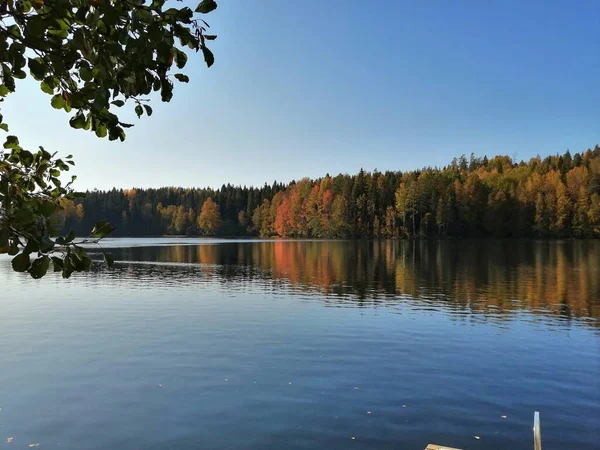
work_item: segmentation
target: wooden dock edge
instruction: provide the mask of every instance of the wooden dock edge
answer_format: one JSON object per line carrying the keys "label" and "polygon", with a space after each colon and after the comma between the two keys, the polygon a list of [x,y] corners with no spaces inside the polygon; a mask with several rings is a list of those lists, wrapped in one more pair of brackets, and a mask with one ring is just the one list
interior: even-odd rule
{"label": "wooden dock edge", "polygon": [[450,447],[437,445],[433,444],[429,444],[426,448],[425,450],[462,450],[460,449],[452,448]]}

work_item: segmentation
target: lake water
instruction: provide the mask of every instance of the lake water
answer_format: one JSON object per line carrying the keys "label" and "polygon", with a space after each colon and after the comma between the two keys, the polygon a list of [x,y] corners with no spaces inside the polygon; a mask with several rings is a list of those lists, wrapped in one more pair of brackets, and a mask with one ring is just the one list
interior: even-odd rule
{"label": "lake water", "polygon": [[227,241],[192,239],[111,239],[105,243],[118,262],[112,270],[102,268],[64,280],[51,273],[41,281],[10,271],[10,258],[0,258],[0,448],[22,449],[39,443],[39,449],[424,449],[429,442],[467,449],[532,449],[533,412],[540,410],[544,450],[600,449],[600,242],[464,241],[428,242]]}

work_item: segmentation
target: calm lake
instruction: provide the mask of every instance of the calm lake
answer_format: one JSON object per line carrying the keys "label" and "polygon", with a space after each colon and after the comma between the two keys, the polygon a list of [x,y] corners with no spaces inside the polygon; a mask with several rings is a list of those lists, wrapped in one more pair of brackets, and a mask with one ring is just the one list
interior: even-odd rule
{"label": "calm lake", "polygon": [[11,271],[9,257],[0,258],[0,448],[23,449],[39,443],[39,449],[424,449],[429,442],[467,449],[532,449],[533,411],[540,411],[544,450],[600,449],[600,242],[469,241],[421,242],[389,241],[231,241],[192,239],[108,239],[104,245],[118,261],[113,269],[102,268],[64,280],[54,273],[39,281]]}

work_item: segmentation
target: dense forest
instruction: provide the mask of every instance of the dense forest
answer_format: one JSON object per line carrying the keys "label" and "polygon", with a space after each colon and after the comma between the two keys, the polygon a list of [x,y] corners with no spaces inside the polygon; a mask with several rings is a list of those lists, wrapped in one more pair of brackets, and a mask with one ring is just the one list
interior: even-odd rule
{"label": "dense forest", "polygon": [[116,228],[115,236],[193,235],[336,238],[445,237],[600,237],[600,145],[581,153],[557,155],[517,162],[507,156],[456,158],[445,168],[426,168],[414,171],[360,172],[356,175],[327,176],[315,180],[304,179],[286,184],[276,182],[259,188],[224,185],[219,189],[181,188],[134,189],[87,192],[84,198],[66,203],[55,219],[56,229],[65,232],[71,229],[83,237],[97,220],[109,220]]}

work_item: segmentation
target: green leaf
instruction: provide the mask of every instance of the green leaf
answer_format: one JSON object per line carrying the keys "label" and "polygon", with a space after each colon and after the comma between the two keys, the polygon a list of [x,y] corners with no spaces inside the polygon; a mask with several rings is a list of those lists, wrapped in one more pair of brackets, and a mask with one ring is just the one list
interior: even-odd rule
{"label": "green leaf", "polygon": [[41,215],[45,217],[49,217],[56,211],[57,205],[55,202],[49,201],[42,201],[40,204],[38,209]]}
{"label": "green leaf", "polygon": [[4,85],[0,85],[0,96],[4,97],[8,95],[10,92],[10,90]]}
{"label": "green leaf", "polygon": [[143,114],[143,110],[142,106],[138,104],[135,108],[135,112],[139,119]]}
{"label": "green leaf", "polygon": [[188,58],[186,54],[182,51],[175,48],[174,51],[174,60],[177,67],[177,68],[181,69],[186,65]]}
{"label": "green leaf", "polygon": [[60,245],[65,245],[71,242],[75,239],[76,236],[74,231],[72,230],[71,229],[67,235],[63,237],[59,237],[56,239],[56,243]]}
{"label": "green leaf", "polygon": [[50,258],[45,255],[33,261],[29,270],[30,275],[35,279],[42,278],[47,273],[49,266],[50,262]]}
{"label": "green leaf", "polygon": [[67,278],[69,278],[75,269],[75,267],[72,261],[72,255],[68,253],[63,262],[62,273],[62,277],[66,279]]}
{"label": "green leaf", "polygon": [[13,258],[11,263],[14,271],[19,272],[24,272],[28,270],[30,266],[30,254],[23,252]]}
{"label": "green leaf", "polygon": [[47,253],[53,250],[55,246],[55,242],[50,239],[50,238],[46,236],[42,236],[41,242],[39,246],[39,250],[43,253]]}
{"label": "green leaf", "polygon": [[42,81],[40,84],[40,89],[44,92],[50,95],[54,94],[54,90],[46,81]]}
{"label": "green leaf", "polygon": [[33,77],[37,80],[42,80],[46,75],[48,68],[46,64],[44,63],[43,59],[38,57],[39,58],[28,58],[28,66]]}
{"label": "green leaf", "polygon": [[103,125],[98,125],[95,131],[96,136],[100,138],[103,138],[107,136],[108,132],[107,128]]}
{"label": "green leaf", "polygon": [[30,152],[26,150],[21,150],[19,153],[20,159],[22,164],[27,167],[31,167],[33,163],[33,154]]}
{"label": "green leaf", "polygon": [[144,105],[144,109],[145,109],[147,115],[150,116],[152,115],[153,111],[153,109],[148,105]]}
{"label": "green leaf", "polygon": [[214,56],[212,52],[205,45],[201,47],[207,67],[211,67],[213,65],[214,61]]}
{"label": "green leaf", "polygon": [[67,103],[73,108],[80,109],[78,108],[83,108],[85,105],[85,100],[83,96],[80,92],[75,92],[71,94]]}
{"label": "green leaf", "polygon": [[7,132],[9,131],[8,124],[4,123],[0,124],[0,129],[2,129]]}
{"label": "green leaf", "polygon": [[169,81],[171,80],[166,80],[162,82],[161,93],[161,100],[164,102],[170,102],[173,96],[173,84]]}
{"label": "green leaf", "polygon": [[27,25],[25,29],[26,35],[36,38],[38,38],[43,35],[47,28],[46,20],[40,15],[34,15],[27,21]]}
{"label": "green leaf", "polygon": [[59,85],[60,84],[59,79],[52,75],[49,76],[46,76],[43,80],[47,85],[54,89],[56,89]]}
{"label": "green leaf", "polygon": [[62,109],[64,108],[66,103],[62,95],[61,94],[57,94],[52,97],[51,102],[52,107],[56,109]]}
{"label": "green leaf", "polygon": [[[18,0],[16,5],[17,9],[20,9],[21,11],[26,13],[30,11],[32,7],[31,1],[29,0]],[[35,1],[37,0],[33,0]]]}
{"label": "green leaf", "polygon": [[79,69],[79,72],[80,76],[83,81],[91,81],[94,77],[92,70],[87,67],[83,66]]}
{"label": "green leaf", "polygon": [[70,126],[76,129],[80,129],[85,127],[86,119],[84,115],[80,110],[76,115],[71,118],[69,122]]}
{"label": "green leaf", "polygon": [[98,221],[94,226],[90,234],[90,237],[93,238],[101,239],[116,229],[109,222],[103,221]]}
{"label": "green leaf", "polygon": [[120,107],[124,106],[125,102],[122,100],[116,100],[111,102],[112,104],[118,107]]}
{"label": "green leaf", "polygon": [[53,263],[54,271],[55,272],[59,272],[63,270],[64,264],[62,259],[58,257],[54,256],[51,257]]}
{"label": "green leaf", "polygon": [[12,135],[8,135],[4,144],[4,148],[15,148],[19,146],[19,141],[17,137]]}
{"label": "green leaf", "polygon": [[113,266],[114,262],[114,261],[113,257],[109,254],[107,253],[103,253],[105,263],[106,263],[109,268]]}
{"label": "green leaf", "polygon": [[1,229],[0,230],[0,248],[8,247],[9,243],[9,238],[11,233],[9,229],[7,228],[3,228]]}
{"label": "green leaf", "polygon": [[203,35],[206,40],[215,40],[217,37],[217,35]]}
{"label": "green leaf", "polygon": [[39,246],[35,239],[29,239],[23,251],[25,253],[29,254],[40,251],[39,250]]}
{"label": "green leaf", "polygon": [[71,261],[76,271],[83,271],[87,270],[91,267],[92,263],[91,259],[83,248],[79,247],[74,247],[71,253]]}
{"label": "green leaf", "polygon": [[217,8],[217,3],[213,0],[202,0],[198,5],[195,10],[195,12],[205,14],[209,13]]}
{"label": "green leaf", "polygon": [[188,83],[189,81],[189,77],[186,75],[178,73],[179,74],[175,74],[174,77],[181,82]]}
{"label": "green leaf", "polygon": [[19,245],[18,240],[17,240],[13,238],[11,242],[10,247],[7,253],[11,256],[17,255],[19,252]]}

